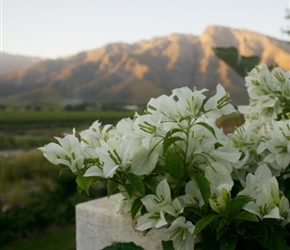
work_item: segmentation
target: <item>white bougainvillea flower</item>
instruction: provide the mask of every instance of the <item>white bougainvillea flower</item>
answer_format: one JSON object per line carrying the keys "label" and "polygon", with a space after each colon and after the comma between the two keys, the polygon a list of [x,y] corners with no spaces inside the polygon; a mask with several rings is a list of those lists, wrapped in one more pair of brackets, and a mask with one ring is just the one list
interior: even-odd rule
{"label": "white bougainvillea flower", "polygon": [[115,151],[104,148],[99,148],[97,149],[96,149],[99,156],[99,159],[100,161],[103,165],[103,172],[105,177],[108,178],[112,178],[115,173],[115,172],[120,166],[120,161],[116,152]]}
{"label": "white bougainvillea flower", "polygon": [[276,170],[278,176],[282,172],[289,166],[290,162],[290,120],[283,120],[279,121],[274,121],[270,124],[266,124],[269,126],[265,126],[261,133],[263,140],[257,149],[257,153],[263,156],[262,161],[269,164],[272,169]]}
{"label": "white bougainvillea flower", "polygon": [[135,121],[134,126],[134,130],[135,136],[140,137],[141,142],[143,147],[147,149],[147,151],[152,144],[152,140],[155,138],[163,135],[166,134],[166,130],[165,132],[163,128],[162,119],[165,117],[160,113],[155,113],[153,114],[147,114],[142,116],[138,116]]}
{"label": "white bougainvillea flower", "polygon": [[280,219],[280,214],[279,205],[280,201],[279,194],[279,188],[278,183],[275,177],[272,177],[269,181],[260,192],[257,196],[255,201],[251,201],[247,203],[245,207],[243,209],[258,216],[261,219],[265,218],[269,218]]}
{"label": "white bougainvillea flower", "polygon": [[230,192],[225,189],[222,189],[222,191],[220,195],[215,199],[209,199],[209,203],[211,208],[216,212],[218,213],[225,212],[227,210],[231,197],[231,196]]}
{"label": "white bougainvillea flower", "polygon": [[85,176],[87,177],[92,176],[96,176],[108,178],[112,178],[114,175],[117,169],[120,167],[121,163],[116,151],[115,151],[108,147],[100,147],[95,150],[97,155],[98,155],[99,165],[95,165],[89,166],[84,175]]}
{"label": "white bougainvillea flower", "polygon": [[274,87],[276,84],[276,89],[281,91],[284,95],[289,97],[290,95],[289,89],[290,79],[290,71],[285,71],[281,68],[279,67],[275,67],[271,72],[272,78],[272,82],[274,83]]}
{"label": "white bougainvillea flower", "polygon": [[128,140],[124,140],[117,144],[113,143],[113,148],[112,145],[107,145],[107,148],[105,145],[101,148],[96,149],[100,162],[101,162],[103,171],[106,178],[111,178],[119,167],[123,169],[124,171],[131,163],[131,156],[130,154],[133,149],[131,148],[137,149],[137,151],[139,147],[137,147],[141,145],[137,143],[133,143],[136,141]]}
{"label": "white bougainvillea flower", "polygon": [[155,212],[159,212],[164,205],[172,204],[171,193],[170,188],[168,184],[166,179],[163,179],[158,185],[156,189],[156,195],[151,194],[147,195],[141,199],[142,202],[146,208],[146,210],[150,213]]}
{"label": "white bougainvillea flower", "polygon": [[173,90],[172,93],[173,98],[176,99],[176,106],[179,116],[179,120],[184,117],[190,116],[191,117],[195,117],[199,112],[205,98],[205,94],[204,96],[202,93],[208,90],[204,89],[203,89],[199,91],[195,89],[193,91],[187,87],[181,87],[183,88],[178,88]]}
{"label": "white bougainvillea flower", "polygon": [[173,204],[169,204],[162,207],[162,210],[166,213],[174,217],[178,217],[180,213],[181,214],[182,213],[184,208],[181,203],[179,199],[180,198],[175,198],[172,203]]}
{"label": "white bougainvillea flower", "polygon": [[84,154],[80,142],[76,136],[75,135],[75,129],[73,129],[73,134],[68,134],[63,138],[56,137],[54,138],[58,141],[59,145],[55,143],[50,143],[46,146],[39,148],[44,154],[44,155],[48,160],[54,164],[61,164],[65,165],[69,167],[73,173],[78,173],[78,172],[84,165]]}
{"label": "white bougainvillea flower", "polygon": [[161,229],[157,232],[160,239],[164,241],[172,240],[173,242],[174,248],[177,250],[192,250],[194,247],[194,241],[195,237],[192,236],[194,231],[195,227],[190,221],[186,221],[185,217],[180,216],[172,222],[169,228],[163,228]]}
{"label": "white bougainvillea flower", "polygon": [[233,186],[234,183],[231,176],[231,172],[224,166],[221,164],[217,162],[213,162],[211,165],[206,167],[205,170],[205,177],[207,178],[210,183],[211,191],[213,199],[214,198],[220,196],[221,193],[223,189],[230,191]]}
{"label": "white bougainvillea flower", "polygon": [[257,197],[257,196],[264,188],[271,179],[272,178],[273,178],[271,171],[266,164],[263,164],[258,167],[254,175],[250,173],[246,176],[246,183],[245,188],[241,191],[240,191],[238,195],[247,195],[253,198]]}
{"label": "white bougainvillea flower", "polygon": [[268,152],[263,152],[265,153],[265,157],[263,159],[264,162],[269,163],[272,168],[279,170],[279,173],[283,171],[289,166],[290,162],[290,139],[289,142],[285,141],[281,141],[278,139],[274,138],[264,143],[266,148],[267,148]]}
{"label": "white bougainvillea flower", "polygon": [[270,72],[266,64],[261,64],[253,69],[248,75],[245,79],[248,92],[250,99],[250,103],[248,106],[239,108],[240,112],[247,116],[252,113],[256,113],[262,119],[267,121],[268,120],[275,119],[283,112],[283,108],[288,108],[290,101],[289,84],[290,86],[290,71],[286,72],[280,68],[276,67]]}
{"label": "white bougainvillea flower", "polygon": [[256,99],[263,95],[267,94],[270,89],[270,92],[273,92],[273,86],[271,86],[270,71],[267,66],[266,64],[260,64],[254,68],[249,72],[247,77],[245,77],[245,84],[248,89],[248,92],[250,99]]}
{"label": "white bougainvillea flower", "polygon": [[156,113],[156,112],[160,113],[166,117],[172,118],[176,118],[178,116],[178,112],[176,106],[176,101],[170,96],[162,95],[157,98],[151,98],[147,105],[147,111],[151,114]]}
{"label": "white bougainvillea flower", "polygon": [[159,156],[159,152],[157,150],[153,150],[153,151],[150,149],[148,150],[144,148],[139,148],[139,151],[132,157],[131,168],[131,172],[135,174],[140,176],[145,175],[149,175],[154,169],[155,168],[158,161]]}
{"label": "white bougainvillea flower", "polygon": [[244,211],[245,210],[256,215],[261,219],[265,218],[269,218],[280,219],[279,209],[278,207],[273,205],[272,200],[272,198],[269,192],[267,191],[261,191],[263,192],[258,195],[256,202],[252,201],[251,201],[244,207]]}
{"label": "white bougainvillea flower", "polygon": [[160,212],[148,213],[147,213],[143,215],[138,219],[136,229],[140,231],[143,231],[152,228],[159,228],[168,224],[164,216],[164,211],[162,210],[158,211]]}
{"label": "white bougainvillea flower", "polygon": [[195,206],[202,207],[205,203],[202,197],[201,191],[198,186],[195,180],[196,179],[193,179],[188,182],[185,187],[185,194],[186,195],[182,196],[182,200],[183,200],[186,206]]}
{"label": "white bougainvillea flower", "polygon": [[236,111],[232,104],[230,104],[228,100],[229,94],[227,93],[222,85],[218,84],[216,88],[217,92],[215,96],[211,97],[204,105],[204,110],[206,111],[206,115],[207,117],[216,119],[220,117],[222,115],[226,115],[231,113],[236,112]]}
{"label": "white bougainvillea flower", "polygon": [[96,176],[105,178],[105,173],[104,175],[103,167],[94,165],[92,166],[90,166],[86,171],[84,175],[85,177],[89,177]]}
{"label": "white bougainvillea flower", "polygon": [[279,204],[279,208],[280,216],[283,221],[282,222],[282,226],[284,226],[290,222],[290,213],[289,200],[284,196],[282,196]]}
{"label": "white bougainvillea flower", "polygon": [[[130,118],[123,118],[116,124],[116,128],[115,129],[111,129],[108,133],[110,137],[119,137],[124,139],[128,139],[131,140],[134,134],[132,132],[134,124],[134,120],[133,120]],[[137,112],[135,115],[136,116],[138,116]]]}
{"label": "white bougainvillea flower", "polygon": [[81,131],[80,134],[82,146],[85,147],[97,148],[101,146],[100,140],[106,140],[108,137],[108,130],[113,126],[111,125],[105,125],[102,130],[101,125],[101,124],[97,119],[89,128],[89,129]]}
{"label": "white bougainvillea flower", "polygon": [[60,159],[64,159],[65,158],[66,152],[59,144],[55,143],[50,143],[44,146],[45,147],[40,147],[39,150],[40,150],[44,153],[43,154],[47,160],[56,165],[60,164]]}
{"label": "white bougainvillea flower", "polygon": [[214,161],[218,162],[227,168],[229,172],[232,172],[232,166],[237,167],[235,168],[240,168],[242,165],[240,161],[241,153],[238,149],[234,148],[230,143],[227,143],[218,148],[213,150],[211,156],[216,160]]}
{"label": "white bougainvillea flower", "polygon": [[178,210],[180,206],[180,202],[176,201],[174,207],[172,201],[170,188],[168,184],[166,179],[163,179],[158,185],[156,189],[156,195],[152,194],[147,195],[141,199],[141,201],[145,207],[148,213],[145,214],[140,217],[137,222],[137,230],[145,230],[153,227],[158,228],[168,224],[164,216],[166,212],[174,215],[180,212],[175,210]]}

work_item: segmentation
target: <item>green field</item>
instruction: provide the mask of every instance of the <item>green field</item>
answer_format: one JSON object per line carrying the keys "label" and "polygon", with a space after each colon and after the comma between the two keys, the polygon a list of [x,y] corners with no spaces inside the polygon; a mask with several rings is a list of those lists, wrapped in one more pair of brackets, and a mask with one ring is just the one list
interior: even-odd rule
{"label": "green field", "polygon": [[55,250],[59,249],[64,250],[75,250],[76,248],[75,237],[76,234],[74,225],[70,227],[60,230],[56,230],[56,232],[50,233],[46,235],[29,240],[24,240],[14,243],[12,243],[0,249],[5,250],[35,250],[39,249],[44,250]]}
{"label": "green field", "polygon": [[[121,119],[127,117],[133,117],[135,112],[126,110],[121,111],[111,110],[99,110],[69,111],[61,109],[55,109],[43,108],[40,110],[28,110],[18,107],[20,108],[8,108],[1,111],[0,120],[1,118],[1,127],[2,133],[15,134],[36,135],[48,135],[52,133],[57,133],[64,128],[69,128],[70,130],[75,127],[82,129],[86,128],[95,121],[98,120],[103,124],[116,124]],[[242,116],[237,114],[233,114],[223,117],[218,120],[218,125],[224,127],[228,127],[231,129],[236,126],[241,124],[243,121]]]}
{"label": "green field", "polygon": [[40,128],[54,128],[57,126],[61,127],[69,125],[73,127],[77,125],[89,124],[96,120],[98,120],[103,123],[115,123],[122,118],[127,117],[133,117],[134,113],[133,111],[120,111],[110,110],[106,111],[98,110],[71,111],[59,109],[53,109],[53,110],[44,108],[40,110],[27,110],[23,108],[9,108],[1,111],[1,128],[4,130],[9,130],[23,128],[31,128],[35,129]]}
{"label": "green field", "polygon": [[110,110],[106,111],[98,110],[74,111],[70,111],[59,109],[53,109],[43,108],[40,110],[28,110],[18,107],[20,108],[8,108],[1,111],[1,129],[0,138],[1,142],[0,146],[0,150],[22,149],[27,150],[41,146],[53,140],[54,135],[62,137],[65,133],[71,133],[73,128],[76,128],[77,132],[88,128],[94,121],[98,120],[103,124],[116,124],[121,119],[127,117],[134,117],[134,111],[120,111]]}

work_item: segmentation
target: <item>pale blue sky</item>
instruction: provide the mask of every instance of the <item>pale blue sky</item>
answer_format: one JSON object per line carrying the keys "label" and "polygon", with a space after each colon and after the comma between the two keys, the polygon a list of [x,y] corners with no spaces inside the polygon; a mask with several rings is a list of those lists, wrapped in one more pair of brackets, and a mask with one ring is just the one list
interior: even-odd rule
{"label": "pale blue sky", "polygon": [[113,42],[122,42],[133,43],[144,39],[148,40],[154,37],[168,35],[174,33],[200,35],[208,25],[220,25],[234,28],[250,30],[280,39],[287,40],[288,36],[281,34],[281,28],[286,28],[289,24],[285,18],[287,6],[289,8],[289,0],[165,0],[148,0],[144,1],[132,0],[1,0],[1,28],[1,51],[9,53],[50,58],[72,55],[82,51],[94,49]]}

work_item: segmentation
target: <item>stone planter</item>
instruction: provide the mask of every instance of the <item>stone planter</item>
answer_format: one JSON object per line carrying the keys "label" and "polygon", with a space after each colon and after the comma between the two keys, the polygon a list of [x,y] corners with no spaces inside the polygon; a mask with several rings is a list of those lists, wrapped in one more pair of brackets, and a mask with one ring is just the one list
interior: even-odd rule
{"label": "stone planter", "polygon": [[135,231],[132,227],[132,223],[130,218],[126,218],[118,213],[118,203],[122,196],[119,194],[107,198],[107,197],[79,204],[76,207],[76,236],[77,250],[99,250],[118,242],[133,242],[137,245],[142,247],[146,250],[155,250],[162,249],[161,241],[155,236],[154,231],[150,231],[145,237],[142,233]]}

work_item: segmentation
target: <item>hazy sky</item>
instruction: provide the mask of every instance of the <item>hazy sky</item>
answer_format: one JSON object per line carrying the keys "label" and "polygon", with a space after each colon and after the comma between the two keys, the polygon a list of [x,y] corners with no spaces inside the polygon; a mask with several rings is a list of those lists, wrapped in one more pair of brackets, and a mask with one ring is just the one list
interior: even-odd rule
{"label": "hazy sky", "polygon": [[285,18],[286,10],[289,6],[290,0],[166,0],[145,0],[141,1],[135,0],[1,0],[1,51],[9,53],[53,58],[75,54],[82,51],[94,49],[113,42],[122,42],[133,43],[144,39],[148,40],[154,37],[168,35],[174,33],[200,35],[208,25],[220,25],[234,28],[250,30],[280,39],[287,40],[287,36],[282,34],[281,29],[290,25]]}

